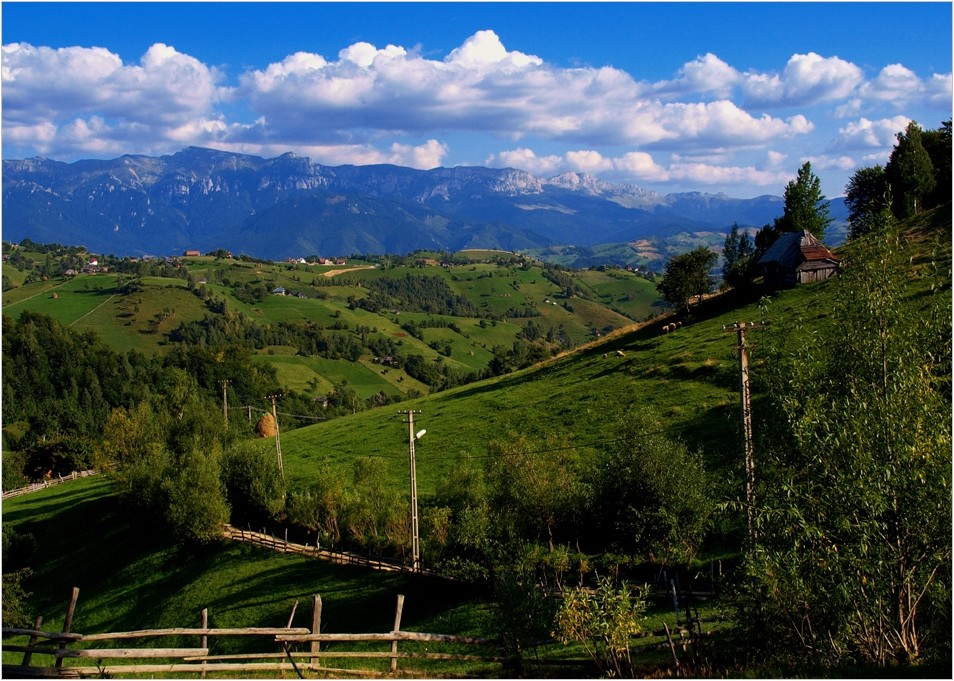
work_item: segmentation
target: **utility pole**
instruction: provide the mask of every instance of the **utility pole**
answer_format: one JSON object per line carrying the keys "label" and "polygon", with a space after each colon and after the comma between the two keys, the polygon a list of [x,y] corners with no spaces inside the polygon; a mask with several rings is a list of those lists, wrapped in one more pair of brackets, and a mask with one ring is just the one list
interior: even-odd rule
{"label": "utility pole", "polygon": [[227,387],[230,382],[227,378],[221,381],[222,388],[223,404],[223,416],[226,432],[228,429],[228,423],[227,400]]}
{"label": "utility pole", "polygon": [[755,511],[755,469],[749,372],[748,346],[745,334],[746,330],[764,326],[762,322],[756,323],[736,322],[730,327],[723,327],[724,332],[733,329],[737,331],[738,341],[740,376],[741,410],[745,472],[745,487],[747,514],[748,533],[750,544],[754,545],[755,535],[754,515]]}
{"label": "utility pole", "polygon": [[411,505],[412,562],[412,571],[418,571],[420,554],[419,545],[418,510],[415,453],[415,440],[424,434],[423,430],[416,434],[414,428],[414,414],[421,411],[406,410],[398,413],[408,415],[409,435],[410,475]]}
{"label": "utility pole", "polygon": [[284,482],[284,477],[279,427],[278,423],[276,405],[277,399],[283,396],[280,393],[266,397],[271,401],[273,419],[275,427],[275,436],[277,455],[278,467]]}

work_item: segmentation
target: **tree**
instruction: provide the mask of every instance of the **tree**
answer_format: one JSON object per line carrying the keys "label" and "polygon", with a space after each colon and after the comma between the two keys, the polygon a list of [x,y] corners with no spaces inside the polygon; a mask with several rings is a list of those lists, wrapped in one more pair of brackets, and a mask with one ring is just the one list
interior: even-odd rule
{"label": "tree", "polygon": [[686,562],[695,555],[714,510],[711,488],[700,454],[692,452],[683,444],[670,440],[658,432],[658,426],[649,416],[633,413],[618,419],[616,442],[598,454],[593,464],[592,496],[586,515],[593,519],[589,539],[596,539],[596,545],[650,557],[667,563]]}
{"label": "tree", "polygon": [[667,262],[663,276],[657,284],[657,288],[667,302],[674,307],[685,307],[688,313],[690,299],[694,296],[698,296],[701,301],[702,296],[710,291],[714,283],[710,273],[717,260],[718,256],[706,248],[701,246],[691,251],[675,256]]}
{"label": "tree", "polygon": [[891,186],[894,205],[893,210],[897,217],[902,218],[918,214],[923,208],[923,198],[936,187],[933,165],[931,159],[922,142],[922,131],[915,121],[911,121],[905,131],[897,134],[897,142],[890,156],[886,169],[886,175]]}
{"label": "tree", "polygon": [[934,190],[924,197],[924,208],[926,209],[938,206],[951,201],[952,193],[952,120],[944,121],[939,129],[924,131],[922,135],[922,143],[930,158],[933,168],[936,184]]}
{"label": "tree", "polygon": [[558,528],[579,504],[582,498],[581,489],[571,463],[561,458],[533,452],[526,437],[521,435],[505,441],[492,441],[490,447],[494,462],[490,472],[492,506],[501,516],[501,523],[512,525],[519,534],[529,539],[545,539],[551,552],[555,549]]}
{"label": "tree", "polygon": [[849,209],[850,232],[849,237],[855,239],[873,230],[879,215],[886,206],[890,206],[890,193],[886,174],[883,166],[878,165],[859,169],[852,175],[846,187],[846,195],[845,202]]}
{"label": "tree", "polygon": [[344,512],[347,500],[346,487],[344,477],[338,470],[331,468],[321,468],[316,472],[315,481],[307,490],[291,492],[288,497],[287,514],[289,521],[305,529],[318,532],[321,540],[332,547],[341,540],[340,520]]}
{"label": "tree", "polygon": [[387,464],[383,459],[368,456],[355,459],[353,465],[353,481],[352,496],[345,512],[347,526],[351,535],[369,549],[376,547],[379,551],[388,542],[402,548],[410,544],[409,526],[409,503],[387,484]]}
{"label": "tree", "polygon": [[221,481],[220,448],[216,447],[207,454],[195,449],[180,456],[175,466],[168,471],[161,485],[169,502],[164,514],[167,528],[181,543],[209,543],[222,537],[222,527],[229,519],[229,508],[226,500],[224,486]]}
{"label": "tree", "polygon": [[882,665],[919,662],[929,650],[950,646],[951,630],[951,405],[950,401],[951,315],[950,280],[921,283],[927,295],[911,298],[912,270],[896,228],[892,224],[860,241],[844,273],[832,282],[835,299],[831,317],[837,321],[809,338],[798,320],[777,323],[775,335],[767,332],[762,344],[772,367],[769,395],[777,410],[765,427],[780,433],[772,449],[764,450],[756,523],[759,541],[746,559],[741,620],[777,651],[797,649],[821,662],[836,663],[859,659]]}
{"label": "tree", "polygon": [[284,510],[285,498],[285,485],[281,473],[276,465],[274,447],[263,448],[255,443],[244,443],[227,450],[222,467],[222,475],[228,500],[232,510],[233,522],[252,521],[275,518]]}
{"label": "tree", "polygon": [[739,288],[750,280],[750,273],[754,260],[755,246],[747,232],[740,232],[738,223],[734,223],[731,230],[727,235],[723,245],[723,254],[724,262],[722,270],[724,282],[731,287]]}
{"label": "tree", "polygon": [[819,178],[813,173],[810,162],[805,162],[798,171],[796,178],[787,184],[784,193],[784,214],[775,220],[775,228],[782,232],[787,232],[807,230],[819,239],[823,240],[825,232],[832,219],[829,214],[829,206],[822,192]]}

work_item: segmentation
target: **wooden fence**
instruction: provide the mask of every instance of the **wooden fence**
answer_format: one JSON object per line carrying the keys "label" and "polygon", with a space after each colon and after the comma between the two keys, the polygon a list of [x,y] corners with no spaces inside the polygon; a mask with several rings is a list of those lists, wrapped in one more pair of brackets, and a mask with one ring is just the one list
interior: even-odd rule
{"label": "wooden fence", "polygon": [[[400,630],[404,596],[398,595],[393,631],[384,633],[321,633],[321,597],[313,596],[313,616],[310,628],[292,626],[298,603],[294,604],[287,626],[283,628],[207,628],[208,610],[202,610],[201,627],[148,630],[85,635],[69,632],[79,590],[74,588],[63,632],[42,631],[42,618],[38,618],[33,629],[3,628],[3,653],[24,653],[20,664],[2,664],[3,678],[79,678],[90,676],[154,675],[177,678],[187,675],[203,678],[210,674],[232,678],[241,673],[268,675],[293,673],[303,679],[306,672],[322,676],[354,675],[360,677],[418,675],[406,666],[407,661],[450,661],[497,664],[508,661],[499,654],[499,641],[487,639],[404,631]],[[264,641],[262,652],[210,655],[210,638],[242,637]],[[354,659],[379,662],[376,669],[330,667],[326,662],[337,659]],[[117,647],[130,640],[146,641],[159,638],[181,642],[177,647]],[[488,655],[431,650],[448,644],[489,648]],[[367,643],[387,645],[387,650],[343,650],[350,643],[365,647]],[[407,645],[415,642],[427,643],[427,649],[407,650]],[[37,656],[53,660],[44,665],[34,663]],[[322,648],[322,644],[334,644],[334,649]],[[400,661],[405,661],[405,668],[399,669]],[[401,643],[405,644],[405,650],[398,650]],[[198,645],[188,646],[194,640]]]}
{"label": "wooden fence", "polygon": [[[266,533],[239,529],[227,524],[224,528],[224,536],[230,540],[248,543],[283,553],[292,553],[327,560],[336,564],[366,567],[377,570],[392,572],[406,572],[411,571],[411,566],[375,559],[350,552],[342,551],[334,551],[307,544],[303,545],[288,541],[287,531],[284,539],[272,536]],[[417,570],[418,573],[433,576],[444,576],[427,570]]]}
{"label": "wooden fence", "polygon": [[7,491],[2,493],[2,499],[6,499],[26,494],[67,482],[98,474],[99,470],[94,469],[82,471],[75,471],[66,476],[59,475],[57,478],[52,478],[31,484],[27,486]]}

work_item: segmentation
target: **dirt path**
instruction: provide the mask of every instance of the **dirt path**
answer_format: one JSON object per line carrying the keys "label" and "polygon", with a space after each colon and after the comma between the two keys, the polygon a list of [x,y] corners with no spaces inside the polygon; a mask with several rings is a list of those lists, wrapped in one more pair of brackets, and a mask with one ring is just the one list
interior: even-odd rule
{"label": "dirt path", "polygon": [[332,277],[341,274],[353,271],[368,269],[373,269],[377,266],[373,265],[367,265],[365,266],[358,266],[349,268],[333,270],[328,271],[323,273],[323,276],[328,277]]}

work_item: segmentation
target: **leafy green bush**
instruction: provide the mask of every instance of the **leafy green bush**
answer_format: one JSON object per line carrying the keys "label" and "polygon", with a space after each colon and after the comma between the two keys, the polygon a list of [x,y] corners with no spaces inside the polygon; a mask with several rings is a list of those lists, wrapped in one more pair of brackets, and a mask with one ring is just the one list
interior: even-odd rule
{"label": "leafy green bush", "polygon": [[227,497],[231,510],[233,523],[240,524],[278,518],[284,509],[286,492],[284,480],[278,467],[277,456],[273,448],[266,450],[253,442],[239,444],[229,449],[224,456],[222,464],[222,477]]}
{"label": "leafy green bush", "polygon": [[589,515],[594,521],[595,534],[598,544],[668,563],[686,563],[695,555],[709,525],[715,508],[712,486],[705,471],[701,455],[659,433],[659,426],[647,415],[630,414],[618,420],[617,441],[599,453],[593,465],[594,471]]}
{"label": "leafy green bush", "polygon": [[625,581],[615,584],[610,577],[599,578],[595,589],[577,587],[566,591],[556,616],[554,635],[563,643],[580,642],[599,668],[602,675],[619,678],[634,676],[630,646],[631,637],[641,631],[640,620],[646,609],[647,588],[635,589]]}
{"label": "leafy green bush", "polygon": [[194,450],[179,457],[176,467],[168,475],[162,483],[163,490],[168,499],[168,505],[165,511],[165,523],[180,542],[187,543],[208,543],[221,538],[224,523],[229,520],[229,508],[225,498],[225,491],[221,481],[219,459],[222,454],[214,448],[209,454]]}

